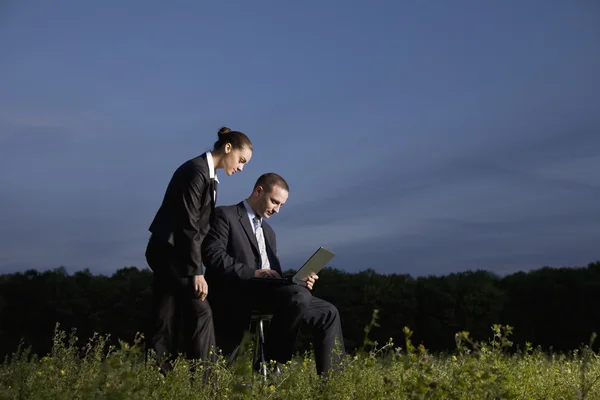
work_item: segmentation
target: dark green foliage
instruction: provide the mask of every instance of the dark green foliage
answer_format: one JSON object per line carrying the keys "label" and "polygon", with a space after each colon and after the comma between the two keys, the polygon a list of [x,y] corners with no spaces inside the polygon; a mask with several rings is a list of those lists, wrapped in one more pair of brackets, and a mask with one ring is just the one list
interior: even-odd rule
{"label": "dark green foliage", "polygon": [[[164,378],[154,366],[152,355],[148,363],[144,363],[143,350],[139,336],[132,345],[121,341],[114,347],[105,336],[94,335],[83,348],[74,344],[80,341],[73,330],[69,335],[60,329],[55,330],[52,351],[43,357],[32,356],[27,349],[20,348],[7,363],[0,364],[0,399],[145,399],[178,399],[390,399],[470,400],[523,399],[598,399],[600,395],[600,358],[587,346],[560,356],[549,356],[529,344],[524,352],[510,353],[512,328],[508,326],[492,325],[491,338],[480,342],[472,341],[469,332],[457,332],[455,350],[449,355],[431,355],[424,345],[413,345],[413,333],[407,326],[402,330],[404,338],[398,347],[391,340],[380,346],[370,345],[343,359],[343,370],[328,377],[326,381],[316,376],[312,352],[301,355],[282,367],[282,376],[266,380],[251,371],[252,344],[246,348],[232,366],[227,366],[224,358],[219,354],[218,361],[210,366],[209,384],[202,383],[203,366],[191,373],[187,360],[178,358],[173,371]],[[364,331],[368,334],[376,325],[378,312],[374,310],[370,323]]]}
{"label": "dark green foliage", "polygon": [[67,329],[77,328],[84,341],[96,332],[129,341],[133,340],[137,332],[144,332],[149,313],[152,273],[148,270],[139,270],[134,267],[120,269],[111,276],[94,276],[87,269],[69,276],[63,267],[41,273],[34,270],[0,276],[0,354],[2,358],[13,351],[22,339],[37,355],[46,354],[52,345],[51,338],[57,322]]}
{"label": "dark green foliage", "polygon": [[[364,344],[364,328],[371,320],[373,310],[378,309],[378,325],[371,330],[369,337],[373,342],[385,343],[391,338],[395,343],[404,341],[403,327],[410,327],[413,343],[426,343],[431,352],[447,352],[455,347],[454,336],[458,331],[469,331],[473,340],[483,340],[489,336],[489,327],[496,323],[514,326],[514,348],[523,349],[526,342],[535,343],[545,350],[565,351],[574,349],[587,342],[592,332],[600,332],[600,310],[597,306],[597,295],[600,291],[600,261],[581,268],[544,268],[526,273],[520,272],[502,278],[481,270],[417,278],[402,274],[379,274],[372,270],[354,273],[328,268],[321,272],[314,294],[335,304],[341,314],[347,349],[352,352]],[[21,273],[0,275],[0,357],[11,354],[22,339],[34,354],[42,355],[50,352],[52,332],[57,322],[66,329],[76,327],[81,338],[90,337],[93,333],[110,334],[115,344],[117,339],[132,342],[137,332],[145,332],[150,303],[152,274],[150,270],[128,267],[116,271],[112,276],[92,275],[87,269],[70,275],[62,268],[44,272],[32,270]],[[309,349],[309,332],[302,331],[298,348],[300,352]]]}

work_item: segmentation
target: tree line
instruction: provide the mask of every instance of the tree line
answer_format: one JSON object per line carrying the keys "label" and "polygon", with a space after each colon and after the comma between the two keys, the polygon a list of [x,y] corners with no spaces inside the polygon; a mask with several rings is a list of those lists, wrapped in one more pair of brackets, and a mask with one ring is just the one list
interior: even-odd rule
{"label": "tree line", "polygon": [[[377,323],[368,334],[368,339],[383,344],[391,338],[399,346],[404,341],[403,328],[407,325],[413,332],[412,343],[421,343],[432,352],[452,351],[455,347],[455,333],[467,330],[475,341],[490,339],[493,323],[514,326],[513,341],[517,348],[524,348],[526,341],[550,351],[567,351],[588,343],[592,332],[600,332],[600,310],[597,305],[600,288],[600,261],[583,267],[543,268],[527,272],[520,272],[501,277],[484,270],[468,271],[439,276],[414,277],[404,274],[381,274],[369,269],[355,274],[332,268],[323,269],[313,294],[336,304],[341,316],[346,346],[350,351],[365,344],[365,326],[369,325],[376,309]],[[39,356],[49,352],[56,323],[66,330],[75,328],[82,345],[95,333],[110,334],[112,338],[132,342],[137,332],[145,332],[150,310],[152,273],[147,268],[126,267],[118,270],[110,276],[93,274],[88,270],[68,274],[64,267],[47,271],[29,270],[25,272],[0,275],[0,355],[2,359],[15,351],[21,341]],[[298,350],[306,350],[309,346],[301,332]]]}

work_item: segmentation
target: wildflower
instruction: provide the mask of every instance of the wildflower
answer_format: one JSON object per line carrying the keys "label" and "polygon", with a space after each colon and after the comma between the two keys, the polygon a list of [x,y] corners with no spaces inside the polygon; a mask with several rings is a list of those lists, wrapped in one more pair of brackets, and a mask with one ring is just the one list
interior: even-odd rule
{"label": "wildflower", "polygon": [[275,390],[275,386],[274,385],[270,385],[269,388],[272,392],[273,391]]}
{"label": "wildflower", "polygon": [[452,361],[457,361],[457,358],[454,354],[452,357]]}
{"label": "wildflower", "polygon": [[65,375],[65,371],[62,369],[61,368],[60,373],[61,375]]}

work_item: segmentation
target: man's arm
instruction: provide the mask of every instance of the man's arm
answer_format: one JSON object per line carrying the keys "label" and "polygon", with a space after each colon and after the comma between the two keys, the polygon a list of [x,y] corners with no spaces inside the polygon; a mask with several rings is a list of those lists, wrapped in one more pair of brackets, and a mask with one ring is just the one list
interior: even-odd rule
{"label": "man's arm", "polygon": [[210,229],[202,244],[202,254],[204,263],[207,269],[211,269],[226,277],[234,279],[248,280],[253,277],[255,273],[255,269],[245,264],[238,262],[227,253],[230,225],[224,211],[220,208],[215,208],[215,217]]}

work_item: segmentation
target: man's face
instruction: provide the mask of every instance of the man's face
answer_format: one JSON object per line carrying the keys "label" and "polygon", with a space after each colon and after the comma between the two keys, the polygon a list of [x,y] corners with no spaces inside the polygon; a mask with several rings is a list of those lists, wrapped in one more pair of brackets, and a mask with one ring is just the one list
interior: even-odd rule
{"label": "man's face", "polygon": [[288,191],[277,185],[274,185],[272,191],[268,192],[260,186],[255,189],[255,195],[257,196],[256,205],[257,210],[254,210],[263,218],[269,218],[273,215],[279,212],[281,206],[287,201],[288,195]]}

